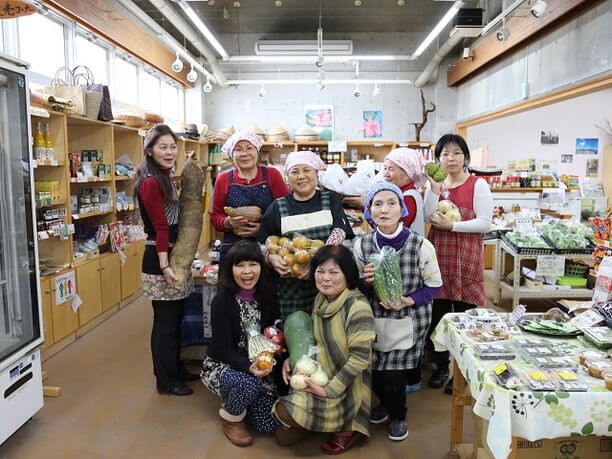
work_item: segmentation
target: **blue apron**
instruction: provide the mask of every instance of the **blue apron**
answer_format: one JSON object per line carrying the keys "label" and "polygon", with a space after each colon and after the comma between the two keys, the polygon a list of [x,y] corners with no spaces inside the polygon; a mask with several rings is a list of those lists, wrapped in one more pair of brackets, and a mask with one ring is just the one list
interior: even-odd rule
{"label": "blue apron", "polygon": [[[230,182],[225,202],[225,206],[231,207],[254,206],[260,207],[263,213],[274,200],[272,193],[267,181],[268,177],[266,166],[260,166],[262,171],[262,182],[257,184],[249,185],[238,184],[234,182],[234,170],[230,171],[229,180]],[[222,269],[226,255],[232,245],[243,238],[236,235],[232,230],[224,233],[223,240],[220,251],[220,269]]]}

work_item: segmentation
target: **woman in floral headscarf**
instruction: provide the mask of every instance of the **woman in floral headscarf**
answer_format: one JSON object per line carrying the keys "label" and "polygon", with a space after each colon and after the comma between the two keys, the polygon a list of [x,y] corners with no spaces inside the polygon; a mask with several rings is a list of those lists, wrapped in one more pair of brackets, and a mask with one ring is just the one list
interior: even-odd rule
{"label": "woman in floral headscarf", "polygon": [[227,253],[233,244],[242,238],[255,238],[260,228],[260,223],[250,221],[242,216],[229,217],[223,207],[258,206],[263,214],[271,203],[276,199],[288,195],[288,189],[279,171],[270,167],[258,166],[258,154],[264,140],[257,134],[247,131],[239,131],[232,135],[222,147],[223,154],[232,158],[234,166],[231,170],[223,172],[216,179],[213,196],[213,206],[211,214],[212,224],[217,231],[224,233],[220,257],[220,267],[222,268]]}
{"label": "woman in floral headscarf", "polygon": [[[297,233],[312,239],[327,240],[334,229],[339,229],[349,238],[353,238],[353,232],[343,209],[339,196],[332,192],[324,192],[317,190],[318,182],[318,172],[326,166],[318,155],[310,151],[298,151],[288,155],[285,165],[285,170],[291,193],[287,196],[276,200],[268,208],[263,217],[258,239],[260,243],[265,243],[268,236],[273,235],[291,238]],[[278,290],[281,319],[286,318],[288,314],[297,310],[302,310],[310,313],[317,290],[309,280],[309,273],[306,269],[299,278],[291,277],[291,269],[280,255],[270,254],[267,258],[270,264],[279,275]]]}

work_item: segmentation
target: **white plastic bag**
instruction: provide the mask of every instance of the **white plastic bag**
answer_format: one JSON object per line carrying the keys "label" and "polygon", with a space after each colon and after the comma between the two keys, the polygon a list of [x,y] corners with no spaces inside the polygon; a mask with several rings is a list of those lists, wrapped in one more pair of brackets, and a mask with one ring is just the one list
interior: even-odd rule
{"label": "white plastic bag", "polygon": [[374,178],[376,174],[374,168],[374,162],[371,160],[362,160],[357,162],[357,170],[345,183],[342,191],[345,195],[354,196],[360,196],[366,194],[374,183]]}
{"label": "white plastic bag", "polygon": [[319,184],[326,189],[341,193],[343,192],[343,185],[349,178],[343,168],[338,164],[332,164],[326,168],[326,170],[319,172]]}

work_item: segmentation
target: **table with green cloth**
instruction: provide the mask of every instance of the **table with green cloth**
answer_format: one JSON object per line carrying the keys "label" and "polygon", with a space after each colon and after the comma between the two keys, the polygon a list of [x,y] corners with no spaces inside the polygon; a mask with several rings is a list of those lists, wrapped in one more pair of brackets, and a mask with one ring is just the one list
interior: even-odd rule
{"label": "table with green cloth", "polygon": [[[509,390],[498,384],[492,370],[503,362],[509,362],[514,367],[519,369],[530,365],[517,353],[515,360],[480,360],[474,352],[476,343],[455,326],[452,317],[460,314],[446,314],[431,335],[437,352],[448,350],[454,359],[454,372],[460,371],[466,381],[454,386],[467,385],[473,400],[473,411],[475,415],[489,421],[486,437],[488,447],[496,459],[507,458],[517,437],[533,441],[540,439],[587,435],[612,436],[612,391],[608,391],[603,380],[590,377],[581,369],[577,370],[580,380],[588,385],[588,392],[537,392],[526,389]],[[564,348],[566,355],[574,355],[578,363],[578,352],[587,346],[575,338],[546,337],[529,333],[521,333],[512,338],[539,337]],[[451,446],[456,447],[462,436],[462,426],[453,425],[462,420],[462,416],[451,419]],[[453,404],[463,395],[455,393]],[[464,379],[455,373],[455,381]]]}

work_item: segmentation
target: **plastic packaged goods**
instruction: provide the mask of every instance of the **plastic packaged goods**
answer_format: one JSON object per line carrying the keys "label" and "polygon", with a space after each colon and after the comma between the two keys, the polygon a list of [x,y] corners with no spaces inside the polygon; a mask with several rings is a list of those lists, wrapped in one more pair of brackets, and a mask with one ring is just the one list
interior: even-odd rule
{"label": "plastic packaged goods", "polygon": [[525,346],[521,348],[521,353],[526,359],[540,357],[550,357],[559,355],[559,350],[555,346],[548,344],[544,345],[534,346]]}
{"label": "plastic packaged goods", "polygon": [[499,364],[492,370],[495,378],[500,385],[508,389],[517,389],[523,385],[521,380],[518,375],[518,373],[511,365],[504,362]]}
{"label": "plastic packaged goods", "polygon": [[367,262],[373,263],[375,272],[374,277],[373,287],[377,297],[380,301],[395,307],[400,307],[401,303],[402,289],[402,280],[398,253],[391,246],[385,246],[379,253],[371,256]]}
{"label": "plastic packaged goods", "polygon": [[593,349],[585,349],[579,352],[579,362],[580,364],[588,367],[589,361],[601,360],[606,359],[607,356],[605,352],[600,351]]}
{"label": "plastic packaged goods", "polygon": [[612,391],[612,369],[609,369],[602,371],[602,376],[605,382],[606,389],[609,391]]}
{"label": "plastic packaged goods", "polygon": [[602,374],[604,370],[612,369],[612,361],[608,359],[604,360],[596,360],[590,361],[588,367],[588,371],[589,375],[596,378],[601,379],[603,378]]}
{"label": "plastic packaged goods", "polygon": [[516,345],[521,347],[526,346],[536,346],[547,345],[548,341],[545,340],[540,338],[534,337],[527,337],[523,338],[519,338],[513,341]]}
{"label": "plastic packaged goods", "polygon": [[556,387],[552,379],[542,370],[538,368],[533,367],[522,370],[522,379],[529,389],[536,391],[554,391]]}
{"label": "plastic packaged goods", "polygon": [[559,369],[554,369],[549,371],[549,375],[556,386],[559,390],[570,392],[583,391],[587,391],[588,387],[585,383],[581,381],[577,373],[573,369],[567,368],[561,368]]}
{"label": "plastic packaged goods", "polygon": [[531,359],[532,363],[537,366],[544,369],[555,369],[562,368],[577,369],[579,365],[577,359],[565,356],[553,356],[551,357],[535,357]]}
{"label": "plastic packaged goods", "polygon": [[514,351],[507,345],[499,343],[490,343],[485,344],[478,344],[475,348],[475,354],[479,359],[486,360],[511,360],[515,359],[516,355]]}

